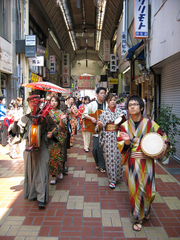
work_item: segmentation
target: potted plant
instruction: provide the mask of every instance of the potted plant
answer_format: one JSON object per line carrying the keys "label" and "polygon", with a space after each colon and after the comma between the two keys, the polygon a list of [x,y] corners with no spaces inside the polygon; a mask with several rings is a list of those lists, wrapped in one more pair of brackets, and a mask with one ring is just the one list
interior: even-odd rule
{"label": "potted plant", "polygon": [[179,128],[180,124],[180,118],[176,116],[177,115],[172,112],[172,106],[165,104],[159,106],[159,114],[156,120],[156,121],[158,124],[167,135],[169,139],[170,145],[167,149],[167,151],[164,157],[166,158],[166,161],[163,162],[163,164],[168,164],[169,162],[169,157],[170,155],[174,155],[176,152],[176,147],[175,147],[177,140],[177,136],[180,136],[180,132]]}

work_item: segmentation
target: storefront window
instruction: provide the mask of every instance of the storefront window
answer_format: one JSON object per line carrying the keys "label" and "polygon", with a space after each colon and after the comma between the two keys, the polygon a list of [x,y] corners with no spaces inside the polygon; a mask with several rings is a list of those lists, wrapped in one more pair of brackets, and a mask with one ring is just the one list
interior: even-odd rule
{"label": "storefront window", "polygon": [[0,36],[1,36],[10,42],[11,42],[11,1],[9,0],[1,0],[0,3]]}

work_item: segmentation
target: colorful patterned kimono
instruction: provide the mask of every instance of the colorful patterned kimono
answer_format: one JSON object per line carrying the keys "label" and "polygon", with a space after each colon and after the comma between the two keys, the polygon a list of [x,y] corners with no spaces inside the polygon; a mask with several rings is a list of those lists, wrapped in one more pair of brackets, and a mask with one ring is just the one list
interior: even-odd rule
{"label": "colorful patterned kimono", "polygon": [[56,124],[58,128],[58,134],[56,138],[54,140],[49,146],[49,151],[50,155],[49,162],[49,174],[52,175],[57,175],[63,172],[64,151],[64,141],[66,137],[67,133],[67,119],[64,119],[64,129],[61,128],[60,123],[60,119],[63,114],[64,114],[61,110],[57,110],[54,112],[51,110],[49,113],[52,119],[53,119]]}
{"label": "colorful patterned kimono", "polygon": [[84,120],[82,119],[82,115],[85,109],[85,106],[87,105],[81,104],[78,110],[79,120],[79,121],[81,125],[82,132],[84,144],[84,149],[89,149],[91,136],[91,133],[87,131],[85,126],[84,125]]}
{"label": "colorful patterned kimono", "polygon": [[105,160],[107,175],[108,173],[109,182],[112,183],[116,184],[116,181],[120,179],[122,177],[123,171],[121,159],[121,154],[118,148],[117,141],[117,132],[119,128],[118,126],[114,125],[115,118],[116,120],[121,113],[122,115],[122,111],[120,108],[116,108],[114,112],[112,112],[109,108],[105,111],[103,111],[99,118],[100,120],[103,124],[103,129],[100,133],[100,139],[99,137],[100,146],[103,146],[103,155]]}
{"label": "colorful patterned kimono", "polygon": [[129,135],[132,140],[132,145],[131,152],[128,147],[124,147],[124,141],[121,141],[120,137],[117,138],[119,150],[121,151],[122,155],[122,163],[125,165],[127,161],[126,173],[127,181],[130,195],[131,213],[135,220],[140,220],[149,215],[150,209],[151,204],[155,197],[156,192],[155,183],[155,170],[154,159],[147,156],[142,152],[141,147],[141,140],[144,135],[150,132],[156,132],[161,135],[166,143],[168,142],[167,135],[163,132],[158,124],[153,121],[146,118],[141,117],[140,123],[135,130],[135,124],[131,118],[124,123],[120,127],[120,131],[125,132]]}
{"label": "colorful patterned kimono", "polygon": [[75,131],[77,125],[78,111],[78,110],[75,104],[74,103],[71,107],[71,118],[70,122],[71,126],[71,132],[70,145],[72,146],[74,141]]}

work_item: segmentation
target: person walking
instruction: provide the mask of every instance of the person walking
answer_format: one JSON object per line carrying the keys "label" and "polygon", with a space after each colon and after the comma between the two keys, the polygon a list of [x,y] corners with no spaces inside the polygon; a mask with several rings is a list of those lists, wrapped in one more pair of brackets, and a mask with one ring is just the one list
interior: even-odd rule
{"label": "person walking", "polygon": [[[22,117],[23,115],[23,110],[21,106],[21,104],[20,106],[17,99],[12,102],[12,108],[8,111],[8,115],[11,116],[11,119],[18,119]],[[14,159],[15,158],[19,158],[21,157],[21,153],[22,145],[21,143],[13,144],[13,137],[11,136],[9,136],[9,143],[10,153],[10,157]]]}
{"label": "person walking", "polygon": [[99,118],[99,119],[103,124],[103,128],[100,132],[100,136],[99,138],[100,144],[103,148],[103,155],[105,160],[106,168],[107,173],[109,181],[109,187],[113,189],[114,189],[117,181],[121,178],[123,174],[123,170],[121,158],[121,154],[118,148],[117,141],[117,133],[119,129],[120,123],[117,125],[114,124],[115,120],[119,117],[124,114],[122,110],[120,108],[116,108],[116,99],[114,94],[112,93],[108,93],[107,97],[106,95],[106,100],[108,104],[108,106],[107,110],[103,111]]}
{"label": "person walking", "polygon": [[[46,201],[48,203],[49,191],[49,151],[47,145],[47,141],[48,139],[52,141],[51,137],[58,137],[58,131],[56,130],[52,132],[56,126],[56,125],[48,113],[41,121],[40,128],[39,136],[33,136],[40,140],[40,146],[35,150],[28,151],[27,152],[28,148],[24,151],[25,178],[24,179],[24,198],[31,200],[37,199],[37,204],[40,209],[45,208]],[[34,116],[32,111],[21,118],[15,118],[13,124],[10,125],[9,129],[9,133],[12,137],[16,137],[19,133],[18,139],[21,140],[26,139],[26,146],[28,147],[31,135],[30,135],[33,125]],[[28,104],[31,110],[31,111],[36,110],[36,115],[42,111],[39,107],[41,103],[39,95],[32,95],[27,98]]]}
{"label": "person walking", "polygon": [[74,98],[72,97],[70,97],[70,108],[71,120],[70,118],[71,131],[70,146],[73,147],[73,143],[75,138],[75,134],[77,126],[78,118],[78,110],[75,104],[74,103]]}
{"label": "person walking", "polygon": [[70,149],[70,134],[68,124],[70,127],[69,121],[69,117],[70,113],[69,113],[67,105],[65,103],[65,99],[66,98],[62,97],[60,99],[60,104],[59,109],[65,114],[67,114],[67,134],[63,144],[64,145],[63,148],[64,152],[63,155],[64,153],[63,169],[63,175],[67,175],[68,173],[68,168],[65,167],[65,163],[67,162],[67,149]]}
{"label": "person walking", "polygon": [[[107,109],[107,104],[105,100],[106,89],[102,87],[98,87],[100,88],[97,88],[96,93],[97,100],[95,101],[90,102],[86,107],[85,110],[82,115],[82,119],[88,119],[93,123],[91,124],[96,125],[96,129],[101,128],[102,128],[102,122],[101,122],[94,117],[93,117],[88,114],[95,114],[95,113],[98,109],[103,111]],[[105,161],[103,155],[103,147],[100,147],[99,142],[99,136],[98,131],[97,132],[93,134],[93,155],[96,165],[96,169],[99,169],[101,173],[105,173],[106,172],[105,167]]]}
{"label": "person walking", "polygon": [[4,107],[5,103],[5,98],[4,96],[0,96],[0,122],[2,131],[1,142],[2,146],[4,146],[4,148],[7,144],[7,138],[8,140],[7,133],[7,127],[5,126],[4,119],[6,116],[6,108]]}
{"label": "person walking", "polygon": [[89,104],[90,100],[89,96],[85,96],[84,99],[84,103],[82,103],[79,107],[78,112],[79,118],[79,122],[81,125],[82,134],[84,143],[84,150],[85,152],[89,152],[90,141],[91,137],[91,133],[87,131],[87,130],[84,124],[84,120],[82,119],[82,115],[84,111],[87,104]]}
{"label": "person walking", "polygon": [[67,114],[64,114],[59,108],[60,104],[60,100],[58,96],[52,96],[49,101],[52,108],[49,113],[49,114],[56,124],[57,125],[58,133],[57,137],[52,137],[53,141],[50,142],[52,143],[48,145],[50,155],[49,162],[49,173],[52,177],[50,184],[56,184],[57,178],[58,177],[59,179],[63,179],[63,172],[64,152],[64,143],[67,133]]}
{"label": "person walking", "polygon": [[163,153],[155,159],[159,158],[164,155],[167,147],[168,142],[168,138],[157,123],[142,116],[144,108],[144,103],[142,99],[137,95],[133,95],[128,98],[126,104],[126,108],[128,108],[131,117],[125,122],[120,126],[120,131],[117,138],[119,150],[121,151],[122,155],[122,165],[127,163],[126,170],[126,175],[130,196],[131,214],[135,221],[132,227],[134,231],[139,231],[142,229],[143,219],[150,219],[150,214],[151,204],[155,197],[156,192],[155,181],[155,168],[154,159],[144,154],[141,147],[141,141],[144,135],[148,133],[153,132],[160,134],[163,138],[165,143],[165,147]]}

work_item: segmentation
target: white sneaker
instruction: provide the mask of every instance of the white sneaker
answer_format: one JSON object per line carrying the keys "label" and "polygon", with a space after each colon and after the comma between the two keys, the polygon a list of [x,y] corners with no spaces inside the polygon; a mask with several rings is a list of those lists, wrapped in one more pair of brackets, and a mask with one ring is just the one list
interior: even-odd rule
{"label": "white sneaker", "polygon": [[51,180],[50,183],[52,185],[56,184],[56,180]]}
{"label": "white sneaker", "polygon": [[61,172],[58,176],[58,178],[62,180],[63,178],[63,174]]}
{"label": "white sneaker", "polygon": [[50,182],[51,186],[52,185],[56,184],[56,177],[53,177]]}

